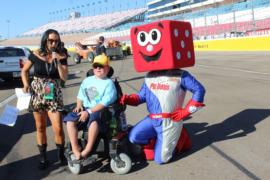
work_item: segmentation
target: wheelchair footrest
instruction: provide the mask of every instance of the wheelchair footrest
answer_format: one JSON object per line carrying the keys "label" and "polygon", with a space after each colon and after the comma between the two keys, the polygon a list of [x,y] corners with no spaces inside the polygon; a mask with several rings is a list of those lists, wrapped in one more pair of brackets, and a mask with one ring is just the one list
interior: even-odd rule
{"label": "wheelchair footrest", "polygon": [[98,158],[98,155],[96,154],[92,155],[91,155],[85,159],[83,159],[82,164],[84,166],[88,166],[86,165],[92,164],[96,162]]}

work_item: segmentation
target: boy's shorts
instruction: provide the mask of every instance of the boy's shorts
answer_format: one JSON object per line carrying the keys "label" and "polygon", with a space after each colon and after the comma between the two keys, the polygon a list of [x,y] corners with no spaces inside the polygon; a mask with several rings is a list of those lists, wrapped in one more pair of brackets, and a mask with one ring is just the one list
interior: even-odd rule
{"label": "boy's shorts", "polygon": [[[80,123],[79,124],[78,130],[79,129],[84,129],[80,126],[84,126],[85,128],[86,124],[88,128],[92,122],[95,121],[97,122],[99,126],[99,130],[102,132],[105,132],[107,128],[106,129],[106,125],[105,121],[107,120],[101,119],[101,111],[99,111],[97,112],[91,113],[88,118],[89,119],[84,122]],[[78,122],[78,121],[80,117],[81,116],[77,114],[79,113],[73,112],[68,113],[64,118],[63,121],[66,122],[70,121],[77,122]]]}

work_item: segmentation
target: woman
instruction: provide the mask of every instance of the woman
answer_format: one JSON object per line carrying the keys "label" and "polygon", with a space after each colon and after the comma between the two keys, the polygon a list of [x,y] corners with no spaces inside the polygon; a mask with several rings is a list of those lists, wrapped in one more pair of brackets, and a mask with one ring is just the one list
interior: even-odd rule
{"label": "woman", "polygon": [[[67,79],[68,70],[67,65],[67,56],[63,51],[61,47],[61,41],[59,33],[55,30],[49,28],[43,35],[41,40],[40,49],[32,53],[24,65],[21,74],[23,85],[23,92],[31,92],[30,108],[33,112],[37,134],[36,135],[37,144],[40,152],[40,157],[39,168],[44,169],[48,166],[48,162],[46,156],[47,143],[46,130],[46,120],[48,115],[51,122],[55,137],[54,136],[55,143],[57,147],[58,153],[58,159],[61,164],[65,164],[64,149],[64,140],[65,140],[62,122],[61,114],[61,110],[63,107],[63,99],[62,92],[60,88],[60,82]],[[29,82],[29,71],[32,65],[34,68],[34,77],[30,86]]]}

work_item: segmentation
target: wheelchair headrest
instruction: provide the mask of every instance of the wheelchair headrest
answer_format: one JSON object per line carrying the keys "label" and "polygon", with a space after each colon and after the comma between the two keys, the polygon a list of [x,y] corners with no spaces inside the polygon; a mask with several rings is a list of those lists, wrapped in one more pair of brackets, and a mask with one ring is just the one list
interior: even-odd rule
{"label": "wheelchair headrest", "polygon": [[109,73],[108,71],[107,77],[110,78],[112,77],[114,73],[114,69],[110,66]]}

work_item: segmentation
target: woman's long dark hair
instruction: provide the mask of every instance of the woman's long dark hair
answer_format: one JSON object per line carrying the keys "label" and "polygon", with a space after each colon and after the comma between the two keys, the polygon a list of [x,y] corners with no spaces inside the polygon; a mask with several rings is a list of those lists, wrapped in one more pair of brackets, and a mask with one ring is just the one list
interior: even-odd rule
{"label": "woman's long dark hair", "polygon": [[45,31],[42,36],[40,46],[39,52],[41,56],[42,54],[43,56],[48,54],[47,45],[47,39],[48,39],[50,34],[55,34],[59,37],[59,41],[56,48],[56,52],[60,53],[61,51],[61,41],[60,36],[58,32],[59,31],[57,31],[53,29],[49,29]]}

